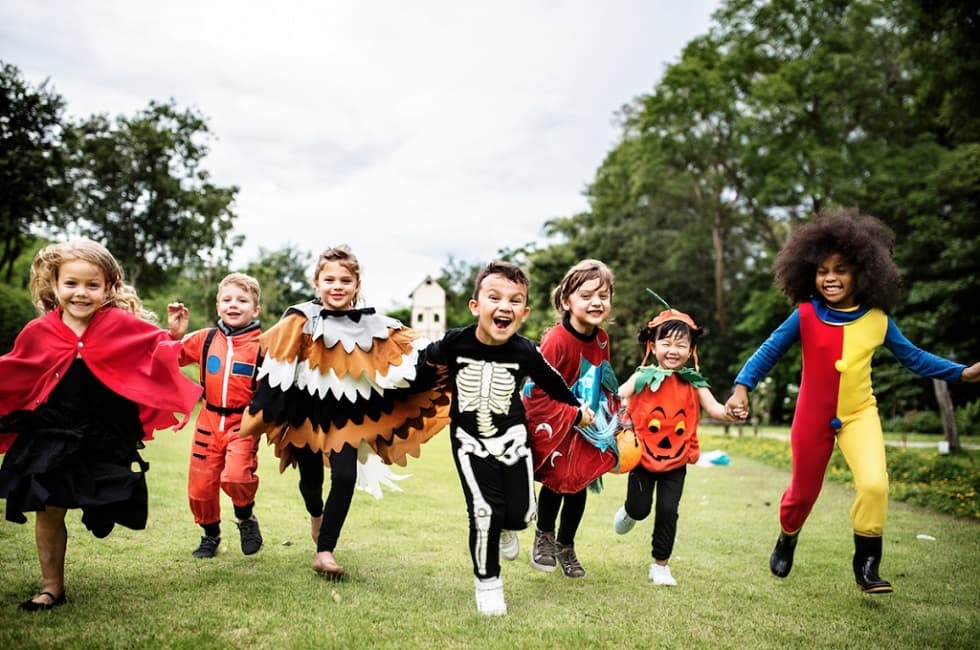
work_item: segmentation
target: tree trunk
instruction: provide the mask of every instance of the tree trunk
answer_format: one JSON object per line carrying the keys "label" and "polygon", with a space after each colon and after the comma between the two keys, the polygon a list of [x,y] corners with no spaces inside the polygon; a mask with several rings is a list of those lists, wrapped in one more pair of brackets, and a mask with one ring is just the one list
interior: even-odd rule
{"label": "tree trunk", "polygon": [[954,408],[947,383],[943,380],[933,379],[933,386],[938,405],[944,432],[944,438],[949,444],[949,449],[952,454],[961,451],[956,425]]}

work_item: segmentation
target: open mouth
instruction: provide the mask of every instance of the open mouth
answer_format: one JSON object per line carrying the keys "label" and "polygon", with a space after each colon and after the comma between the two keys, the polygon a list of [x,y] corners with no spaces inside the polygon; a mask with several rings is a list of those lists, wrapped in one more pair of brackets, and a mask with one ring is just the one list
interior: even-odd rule
{"label": "open mouth", "polygon": [[496,328],[500,330],[505,330],[510,327],[513,321],[513,318],[502,316],[498,316],[493,318],[493,322]]}

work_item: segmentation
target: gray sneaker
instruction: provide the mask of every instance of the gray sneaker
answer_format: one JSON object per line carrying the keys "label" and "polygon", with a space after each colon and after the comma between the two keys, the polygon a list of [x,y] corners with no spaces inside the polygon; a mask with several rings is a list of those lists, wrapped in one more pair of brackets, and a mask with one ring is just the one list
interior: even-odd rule
{"label": "gray sneaker", "polygon": [[585,577],[586,573],[576,556],[573,545],[566,545],[556,542],[556,560],[560,565],[565,576],[569,578],[581,578]]}
{"label": "gray sneaker", "polygon": [[530,562],[533,568],[546,572],[552,572],[557,568],[556,557],[556,544],[554,532],[548,532],[546,533],[536,529],[534,539],[531,555]]}

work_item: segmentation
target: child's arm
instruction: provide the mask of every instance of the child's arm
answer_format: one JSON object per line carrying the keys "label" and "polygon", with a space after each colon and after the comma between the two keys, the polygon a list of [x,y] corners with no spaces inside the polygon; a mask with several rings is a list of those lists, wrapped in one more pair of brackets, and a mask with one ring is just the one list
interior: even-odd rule
{"label": "child's arm", "polygon": [[799,311],[797,308],[763,343],[744,365],[736,377],[733,393],[724,406],[727,413],[741,419],[746,419],[749,407],[748,392],[762,380],[785,353],[800,339]]}
{"label": "child's arm", "polygon": [[182,338],[186,333],[189,326],[189,310],[186,306],[179,302],[167,304],[168,328],[171,339],[178,340]]}
{"label": "child's arm", "polygon": [[637,374],[635,371],[625,382],[621,384],[618,390],[618,394],[623,401],[624,405],[628,402],[629,398],[635,394],[635,386],[637,378]]}
{"label": "child's arm", "polygon": [[925,351],[912,344],[902,333],[893,320],[889,316],[884,344],[895,356],[903,367],[918,375],[954,382],[966,381],[971,382],[978,381],[974,374],[980,374],[976,364],[971,372],[967,372],[970,368]]}
{"label": "child's arm", "polygon": [[699,387],[697,390],[700,403],[702,407],[709,416],[714,419],[729,422],[733,422],[738,421],[738,417],[724,405],[720,404],[708,387]]}
{"label": "child's arm", "polygon": [[529,377],[552,399],[578,408],[580,414],[577,422],[578,426],[586,427],[592,424],[594,420],[594,414],[588,406],[580,404],[557,370],[543,358],[537,347],[533,347],[531,355],[532,361],[529,365]]}

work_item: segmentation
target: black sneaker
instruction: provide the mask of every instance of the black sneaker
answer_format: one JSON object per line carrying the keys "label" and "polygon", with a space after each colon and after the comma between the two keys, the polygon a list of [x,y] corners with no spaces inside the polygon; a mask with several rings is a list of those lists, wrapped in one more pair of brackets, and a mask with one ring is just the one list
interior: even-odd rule
{"label": "black sneaker", "polygon": [[237,524],[240,535],[241,548],[244,555],[251,555],[257,553],[263,544],[263,540],[257,519],[254,516],[250,518],[242,521]]}
{"label": "black sneaker", "polygon": [[198,558],[214,558],[218,547],[220,543],[220,537],[215,537],[206,535],[201,537],[200,545],[192,552],[192,556]]}

